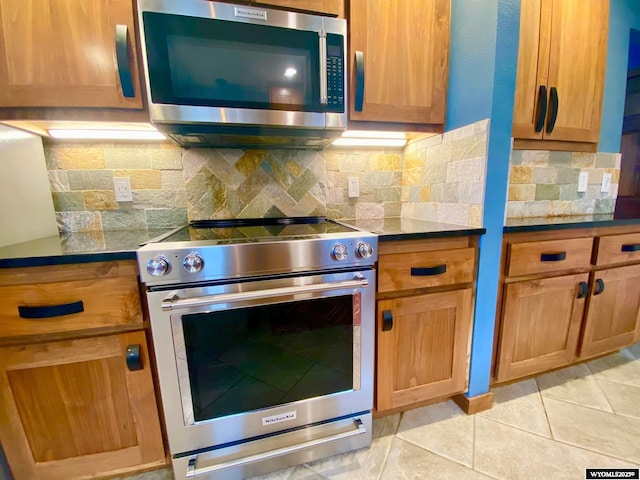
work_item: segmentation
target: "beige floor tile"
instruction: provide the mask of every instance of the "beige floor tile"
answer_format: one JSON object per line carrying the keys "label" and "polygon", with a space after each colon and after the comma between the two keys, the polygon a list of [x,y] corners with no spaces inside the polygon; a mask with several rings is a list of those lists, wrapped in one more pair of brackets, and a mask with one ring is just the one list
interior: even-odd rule
{"label": "beige floor tile", "polygon": [[633,464],[558,442],[499,423],[476,415],[476,428],[474,469],[497,478],[505,480],[540,479],[566,480],[584,479],[586,468],[637,468]]}
{"label": "beige floor tile", "polygon": [[597,380],[602,380],[636,386],[640,387],[640,360],[636,358],[638,347],[634,346],[633,348],[624,349],[617,353],[588,362],[587,364]]}
{"label": "beige floor tile", "polygon": [[373,430],[372,434],[374,439],[389,435],[395,434],[397,430],[401,415],[399,413],[397,414],[391,415],[384,417],[373,419]]}
{"label": "beige floor tile", "polygon": [[540,394],[535,379],[523,381],[506,386],[493,389],[494,397],[494,404],[492,408],[478,414],[484,417],[534,433],[548,437],[551,436]]}
{"label": "beige floor tile", "polygon": [[129,476],[112,478],[111,480],[174,480],[173,469],[171,468],[166,468],[164,469],[156,470],[139,474]]}
{"label": "beige floor tile", "polygon": [[425,480],[429,479],[448,480],[480,480],[492,478],[425,450],[411,443],[395,438],[384,469],[379,480]]}
{"label": "beige floor tile", "polygon": [[473,459],[473,417],[467,415],[452,401],[448,401],[408,411],[403,414],[398,430],[397,437],[401,438],[440,455],[467,466],[471,467]]}
{"label": "beige floor tile", "polygon": [[393,439],[393,435],[387,435],[382,437],[374,439],[370,448],[365,448],[319,460],[305,465],[313,471],[325,477],[337,480],[377,480],[381,472],[388,454]]}
{"label": "beige floor tile", "polygon": [[618,416],[614,414],[572,404],[546,397],[544,401],[554,439],[625,460],[640,464],[640,420],[627,417]]}
{"label": "beige floor tile", "polygon": [[625,349],[622,351],[627,353],[631,356],[636,359],[640,359],[640,342],[637,342],[637,343]]}
{"label": "beige floor tile", "polygon": [[315,472],[305,466],[300,466],[295,468],[293,472],[290,476],[286,477],[286,480],[326,480],[326,477]]}
{"label": "beige floor tile", "polygon": [[604,393],[616,414],[631,417],[640,418],[640,387],[633,386],[610,382],[603,380],[598,381],[600,387]]}
{"label": "beige floor tile", "polygon": [[540,392],[543,397],[550,397],[581,405],[599,409],[605,411],[611,412],[613,410],[588,367],[584,364],[580,364],[537,377],[536,379]]}

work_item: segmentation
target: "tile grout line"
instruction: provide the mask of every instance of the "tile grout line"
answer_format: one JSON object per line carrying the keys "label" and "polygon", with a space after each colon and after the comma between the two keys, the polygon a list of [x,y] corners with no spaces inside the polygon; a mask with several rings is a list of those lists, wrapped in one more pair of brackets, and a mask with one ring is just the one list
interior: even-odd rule
{"label": "tile grout line", "polygon": [[[610,408],[612,413],[613,413],[617,416],[618,414],[613,407],[610,402],[608,397],[602,388],[601,384],[600,386],[600,381],[597,379],[595,375],[593,375],[593,378],[600,392],[603,396],[607,404]],[[611,382],[609,383],[613,383],[615,382]]]}
{"label": "tile grout line", "polygon": [[538,378],[536,376],[535,380],[538,396],[542,405],[546,420],[550,435],[552,440],[556,440],[555,439],[552,426],[549,418],[546,405],[544,401],[544,398],[540,390],[540,386],[538,382]]}
{"label": "tile grout line", "polygon": [[439,453],[433,451],[423,446],[418,444],[411,440],[400,437],[396,437],[401,441],[406,442],[420,449],[428,452],[451,462],[464,467],[468,469],[472,469],[474,468],[469,466],[464,464],[457,460],[455,460]]}

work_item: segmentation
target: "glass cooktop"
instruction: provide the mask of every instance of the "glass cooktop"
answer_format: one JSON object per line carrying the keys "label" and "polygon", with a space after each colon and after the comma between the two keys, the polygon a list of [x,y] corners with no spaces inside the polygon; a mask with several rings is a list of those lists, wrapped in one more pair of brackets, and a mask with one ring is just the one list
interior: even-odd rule
{"label": "glass cooktop", "polygon": [[292,240],[304,238],[318,238],[322,236],[352,232],[357,231],[354,228],[329,220],[324,217],[286,217],[279,218],[236,219],[224,220],[201,220],[193,221],[187,226],[162,239],[161,242],[213,241],[217,244],[226,244],[281,240]]}

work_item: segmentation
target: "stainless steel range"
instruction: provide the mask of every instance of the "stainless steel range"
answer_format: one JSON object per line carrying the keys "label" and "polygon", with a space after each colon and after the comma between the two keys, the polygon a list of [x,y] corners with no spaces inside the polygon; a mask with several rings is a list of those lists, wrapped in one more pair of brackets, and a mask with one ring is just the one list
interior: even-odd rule
{"label": "stainless steel range", "polygon": [[146,285],[155,354],[175,479],[243,479],[369,445],[371,441],[371,411],[373,404],[373,373],[374,351],[376,236],[320,217],[195,222],[156,243],[146,245],[137,251],[142,280]]}

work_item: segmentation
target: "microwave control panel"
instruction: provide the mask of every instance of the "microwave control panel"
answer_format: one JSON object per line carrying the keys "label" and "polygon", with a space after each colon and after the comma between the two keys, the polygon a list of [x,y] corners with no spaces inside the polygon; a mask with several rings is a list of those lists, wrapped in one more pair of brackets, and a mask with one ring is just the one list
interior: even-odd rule
{"label": "microwave control panel", "polygon": [[344,83],[345,71],[344,60],[345,58],[343,36],[334,34],[327,34],[327,82],[328,110],[332,112],[344,112],[345,99],[344,90]]}

